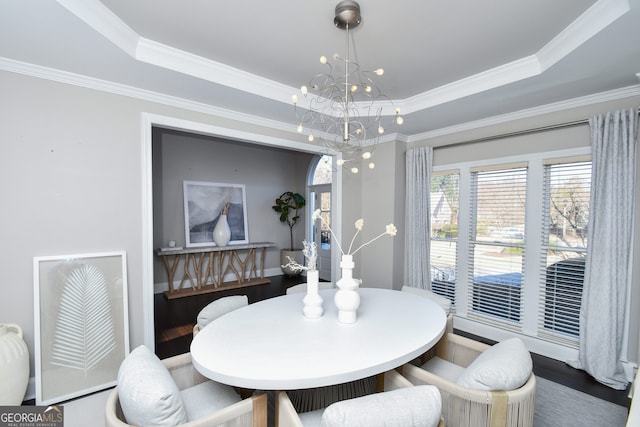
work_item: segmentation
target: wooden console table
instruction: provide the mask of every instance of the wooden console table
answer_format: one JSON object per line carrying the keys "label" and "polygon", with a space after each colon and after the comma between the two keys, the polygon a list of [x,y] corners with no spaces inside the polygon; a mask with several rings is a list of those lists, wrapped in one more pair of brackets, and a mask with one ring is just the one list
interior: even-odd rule
{"label": "wooden console table", "polygon": [[[161,257],[167,272],[169,290],[164,294],[168,299],[172,299],[241,287],[270,283],[269,279],[264,279],[264,265],[267,248],[274,247],[276,243],[268,242],[253,243],[236,245],[187,248],[172,250],[158,250],[157,255]],[[183,274],[179,284],[175,286],[174,281],[176,271],[181,260],[183,261]],[[224,282],[225,276],[231,272],[237,280]],[[259,265],[255,259],[259,248],[260,256]],[[190,287],[183,287],[187,281]]]}

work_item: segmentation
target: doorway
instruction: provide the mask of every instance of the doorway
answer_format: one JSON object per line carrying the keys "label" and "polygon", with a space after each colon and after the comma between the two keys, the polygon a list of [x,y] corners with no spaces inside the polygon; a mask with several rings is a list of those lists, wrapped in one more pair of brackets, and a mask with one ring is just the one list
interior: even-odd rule
{"label": "doorway", "polygon": [[332,273],[331,253],[332,235],[326,224],[331,225],[332,209],[332,168],[333,157],[328,155],[318,156],[316,161],[311,164],[308,187],[309,193],[309,217],[311,217],[316,210],[320,210],[320,214],[323,221],[312,222],[309,232],[312,242],[316,243],[318,255],[317,264],[320,279],[330,281]]}
{"label": "doorway", "polygon": [[[204,123],[147,113],[143,113],[141,122],[142,132],[142,157],[143,181],[142,203],[143,207],[142,242],[142,277],[143,289],[142,293],[143,327],[143,342],[150,348],[155,348],[154,313],[154,265],[155,251],[154,247],[153,186],[153,178],[152,136],[154,127],[159,127],[223,138],[249,144],[266,145],[296,151],[311,153],[318,152],[321,148],[311,145],[230,128],[226,128]],[[337,186],[333,192],[333,198],[340,194],[341,174],[338,170],[332,184]],[[336,214],[339,222],[340,204],[333,199],[333,213]]]}

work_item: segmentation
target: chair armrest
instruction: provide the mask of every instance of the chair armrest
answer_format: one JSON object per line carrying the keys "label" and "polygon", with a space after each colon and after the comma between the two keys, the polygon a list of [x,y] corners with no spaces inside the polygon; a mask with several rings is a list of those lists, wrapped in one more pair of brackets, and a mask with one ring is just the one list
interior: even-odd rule
{"label": "chair armrest", "polygon": [[208,379],[199,373],[192,364],[191,354],[189,352],[161,360],[162,362],[167,368],[174,380],[179,390],[183,390],[204,382],[208,380]]}
{"label": "chair armrest", "polygon": [[407,379],[401,375],[397,370],[391,370],[384,373],[384,391],[390,391],[413,386],[413,384]]}
{"label": "chair armrest", "polygon": [[479,355],[491,346],[456,334],[448,333],[438,342],[436,349],[436,355],[441,358],[457,365],[465,367],[469,366]]}
{"label": "chair armrest", "polygon": [[490,404],[492,400],[493,392],[469,389],[458,385],[421,368],[410,364],[405,364],[402,368],[402,375],[414,385],[434,385],[440,390],[442,394],[448,394],[452,396],[464,396],[464,400],[486,404]]}
{"label": "chair armrest", "polygon": [[120,405],[118,397],[118,390],[116,386],[109,394],[107,398],[105,413],[105,427],[125,427],[130,425],[123,421],[125,418]]}
{"label": "chair armrest", "polygon": [[[260,393],[251,397],[196,420],[193,420],[180,426],[187,427],[207,427],[215,425],[221,425],[236,420],[238,421],[237,425],[250,425],[254,427],[267,427],[267,393]],[[120,405],[117,392],[117,387],[108,395],[105,412],[105,427],[136,427],[124,422],[125,418]],[[300,423],[299,427],[303,427]]]}
{"label": "chair armrest", "polygon": [[[250,425],[254,427],[267,427],[267,394],[263,392],[258,394],[215,412],[210,415],[188,422],[180,427],[206,427],[231,424],[236,425]],[[232,421],[237,421],[234,423],[229,423]]]}
{"label": "chair armrest", "polygon": [[[533,417],[535,401],[535,389],[536,381],[533,372],[522,387],[509,391],[484,391],[465,388],[416,366],[406,363],[402,368],[402,374],[415,385],[435,385],[440,390],[443,400],[443,414],[445,418],[464,416],[466,421],[459,421],[464,423],[471,419],[479,426],[531,426],[533,422]],[[452,424],[457,424],[454,418]]]}

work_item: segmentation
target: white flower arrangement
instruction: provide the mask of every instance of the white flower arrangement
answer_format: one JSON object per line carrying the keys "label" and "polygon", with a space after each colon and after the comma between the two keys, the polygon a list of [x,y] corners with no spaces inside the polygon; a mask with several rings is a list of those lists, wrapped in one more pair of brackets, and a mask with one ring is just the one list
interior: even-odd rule
{"label": "white flower arrangement", "polygon": [[316,270],[317,254],[317,246],[315,242],[307,242],[305,239],[303,242],[303,255],[307,261],[305,266],[299,264],[292,257],[288,256],[287,258],[289,262],[281,267],[288,268],[295,272],[302,271],[309,271]]}
{"label": "white flower arrangement", "polygon": [[329,230],[342,255],[353,255],[359,251],[359,250],[386,235],[395,236],[397,233],[397,228],[392,224],[386,225],[384,234],[382,233],[369,241],[359,246],[352,253],[352,248],[356,237],[362,230],[364,226],[364,221],[362,218],[358,219],[355,223],[356,232],[351,241],[347,252],[345,253],[328,223],[322,218],[320,209],[316,209],[313,214],[312,221],[320,220],[323,225]]}

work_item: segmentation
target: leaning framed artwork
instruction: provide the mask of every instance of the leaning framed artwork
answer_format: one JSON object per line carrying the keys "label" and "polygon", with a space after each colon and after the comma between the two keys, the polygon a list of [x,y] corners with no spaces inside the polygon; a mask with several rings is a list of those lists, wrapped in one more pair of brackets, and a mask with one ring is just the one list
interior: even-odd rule
{"label": "leaning framed artwork", "polygon": [[210,246],[215,245],[213,238],[213,231],[226,205],[227,219],[231,234],[229,245],[248,243],[248,231],[245,186],[241,184],[218,183],[193,181],[183,181],[185,227],[185,239],[187,247]]}
{"label": "leaning framed artwork", "polygon": [[102,253],[39,257],[34,257],[34,297],[35,329],[36,405],[44,405],[57,403],[116,385],[119,366],[129,352],[129,341],[126,252],[106,252]]}

